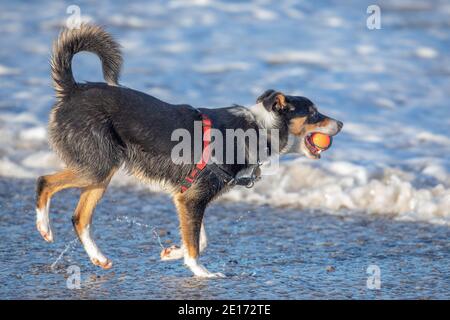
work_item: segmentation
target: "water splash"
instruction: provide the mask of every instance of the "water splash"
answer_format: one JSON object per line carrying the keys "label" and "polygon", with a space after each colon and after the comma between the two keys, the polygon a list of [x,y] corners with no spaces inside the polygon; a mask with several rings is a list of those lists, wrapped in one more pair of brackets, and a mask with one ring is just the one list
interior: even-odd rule
{"label": "water splash", "polygon": [[142,228],[150,229],[153,235],[153,238],[158,241],[159,246],[163,249],[164,249],[161,239],[157,231],[156,232],[156,227],[148,225],[148,224],[142,222],[138,219],[134,217],[123,216],[119,216],[115,218],[117,222],[123,222],[128,223],[131,225],[135,225]]}
{"label": "water splash", "polygon": [[[125,216],[120,216],[116,217],[116,222],[123,222],[143,228],[150,229],[154,239],[157,240],[158,243],[161,248],[164,249],[161,238],[156,230],[156,227],[152,226],[149,225],[139,221],[137,218]],[[73,250],[75,244],[78,240],[79,239],[75,238],[74,239],[70,241],[56,259],[51,265],[50,267],[52,271],[54,271],[56,266],[60,261],[66,253]]]}
{"label": "water splash", "polygon": [[53,272],[55,269],[55,267],[62,258],[66,252],[73,250],[74,246],[78,239],[76,238],[75,238],[68,243],[64,249],[59,255],[56,259],[51,265],[50,267]]}

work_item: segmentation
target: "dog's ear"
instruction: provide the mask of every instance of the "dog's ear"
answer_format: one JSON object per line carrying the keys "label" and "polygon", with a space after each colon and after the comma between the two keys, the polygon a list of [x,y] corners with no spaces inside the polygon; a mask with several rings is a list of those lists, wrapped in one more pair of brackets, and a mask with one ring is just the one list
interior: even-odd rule
{"label": "dog's ear", "polygon": [[288,105],[286,102],[286,98],[284,94],[283,93],[272,90],[267,90],[257,99],[257,103],[262,103],[264,106],[268,111],[283,111],[288,109]]}
{"label": "dog's ear", "polygon": [[263,102],[264,100],[265,99],[273,93],[276,91],[272,89],[268,89],[270,90],[267,90],[261,95],[257,98],[256,102],[259,103]]}

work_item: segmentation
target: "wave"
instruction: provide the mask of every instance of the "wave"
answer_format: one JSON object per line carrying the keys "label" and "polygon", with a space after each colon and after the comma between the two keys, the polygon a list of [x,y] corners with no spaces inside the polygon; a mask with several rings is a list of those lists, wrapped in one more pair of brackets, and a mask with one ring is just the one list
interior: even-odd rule
{"label": "wave", "polygon": [[[389,216],[402,220],[421,221],[442,224],[450,224],[450,188],[445,183],[436,181],[427,185],[415,174],[391,167],[377,168],[371,168],[342,161],[328,162],[322,165],[310,164],[307,160],[299,159],[281,165],[278,174],[266,176],[255,185],[254,189],[236,188],[222,197],[226,201],[243,201],[262,205],[285,206],[303,209],[319,209],[331,214],[352,213],[364,213]],[[429,167],[431,172],[434,167]]]}
{"label": "wave", "polygon": [[[270,175],[264,175],[251,190],[244,187],[236,187],[221,197],[220,201],[244,202],[259,205],[267,205],[275,207],[289,207],[301,210],[317,209],[330,214],[370,214],[391,217],[399,220],[422,221],[438,224],[450,225],[450,188],[445,181],[450,181],[447,171],[437,163],[423,164],[426,160],[412,162],[417,170],[409,171],[387,166],[374,166],[360,165],[347,161],[340,161],[325,159],[318,161],[313,161],[302,158],[281,161],[279,168]],[[20,178],[35,178],[39,175],[54,171],[63,166],[53,153],[49,151],[40,151],[28,155],[20,163],[6,157],[0,158],[0,176]],[[112,186],[134,186],[140,188],[148,188],[122,171],[112,181]],[[151,191],[163,192],[158,186],[149,186]]]}

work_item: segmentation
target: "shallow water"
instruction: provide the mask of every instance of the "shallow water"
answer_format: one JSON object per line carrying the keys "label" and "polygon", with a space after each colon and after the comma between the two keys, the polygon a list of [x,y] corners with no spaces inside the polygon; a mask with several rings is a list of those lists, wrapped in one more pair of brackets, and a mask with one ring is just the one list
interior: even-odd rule
{"label": "shallow water", "polygon": [[[450,230],[446,227],[420,223],[394,221],[388,218],[373,218],[356,215],[331,216],[317,211],[303,211],[227,203],[214,203],[207,211],[206,222],[209,244],[201,259],[210,270],[226,273],[227,279],[205,280],[194,278],[181,261],[163,262],[158,259],[161,249],[156,232],[165,246],[179,241],[176,213],[170,199],[160,194],[112,187],[98,207],[94,221],[94,237],[102,250],[114,263],[112,270],[104,271],[90,264],[88,257],[75,237],[70,218],[76,204],[77,192],[71,191],[59,193],[54,199],[51,210],[51,219],[56,240],[54,244],[46,244],[35,228],[33,202],[34,182],[29,180],[10,180],[0,179],[1,221],[2,227],[0,253],[0,298],[51,299],[295,299],[346,299],[351,298],[374,299],[450,299],[449,273],[450,245]],[[368,265],[377,265],[381,272],[381,290],[367,289]],[[75,265],[81,269],[81,289],[67,289],[68,268]]]}
{"label": "shallow water", "polygon": [[[136,187],[136,182],[120,173],[113,179],[112,187],[98,209],[95,222],[97,243],[114,262],[112,271],[102,271],[91,265],[72,231],[70,216],[76,204],[76,192],[68,191],[58,195],[52,205],[52,216],[57,242],[49,245],[40,239],[34,225],[34,178],[63,166],[47,145],[46,125],[53,98],[48,61],[52,42],[67,17],[66,9],[72,2],[42,0],[33,2],[0,2],[0,36],[6,45],[0,46],[0,273],[0,298],[396,298],[449,298],[450,174],[450,107],[450,4],[446,1],[378,1],[382,15],[382,30],[366,29],[367,7],[373,1],[275,1],[255,0],[247,2],[202,0],[182,1],[136,1],[132,3],[78,1],[83,17],[107,27],[123,46],[125,64],[120,83],[174,103],[188,103],[194,106],[221,107],[235,103],[250,106],[264,90],[272,88],[291,94],[305,95],[315,102],[321,111],[344,122],[344,130],[334,139],[333,146],[316,162],[289,155],[283,158],[276,175],[266,176],[252,189],[236,188],[211,207],[206,218],[210,244],[202,259],[211,271],[225,272],[229,278],[215,281],[194,279],[181,262],[159,262],[159,254],[166,241],[178,242],[176,214],[170,200],[160,193],[150,193]],[[73,61],[76,81],[98,81],[102,78],[99,61],[94,56],[79,54]],[[366,289],[367,267],[373,263],[381,268],[381,290]],[[72,265],[81,267],[82,283],[80,291],[66,288],[67,268]]]}
{"label": "shallow water", "polygon": [[[265,178],[257,187],[257,193],[238,190],[228,195],[227,200],[320,210],[335,213],[341,210],[380,215],[389,214],[400,220],[424,221],[450,225],[450,141],[448,137],[450,122],[450,56],[450,4],[446,1],[429,1],[418,3],[408,0],[380,1],[382,30],[370,30],[366,27],[367,7],[373,1],[269,1],[255,0],[247,2],[206,0],[178,1],[138,1],[131,3],[78,1],[83,18],[106,26],[123,46],[125,62],[120,84],[157,96],[172,103],[188,103],[194,106],[221,107],[235,103],[250,106],[263,91],[271,87],[289,94],[305,95],[315,102],[324,113],[342,120],[346,126],[320,161],[297,160],[293,157],[285,157],[277,174]],[[61,163],[47,146],[46,125],[53,98],[48,61],[52,42],[67,19],[66,9],[71,2],[38,1],[34,2],[1,2],[0,7],[0,36],[5,44],[0,50],[0,176],[32,178],[60,167]],[[78,81],[98,81],[102,79],[99,61],[93,55],[81,54],[75,57],[73,70]],[[119,182],[134,183],[121,178]]]}

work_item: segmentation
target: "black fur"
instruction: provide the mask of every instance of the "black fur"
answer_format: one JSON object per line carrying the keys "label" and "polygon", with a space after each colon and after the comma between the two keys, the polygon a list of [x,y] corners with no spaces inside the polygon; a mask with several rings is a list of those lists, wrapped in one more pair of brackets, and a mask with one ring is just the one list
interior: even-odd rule
{"label": "black fur", "polygon": [[119,45],[112,37],[100,27],[93,25],[83,24],[77,29],[64,29],[56,40],[53,45],[53,52],[51,60],[52,76],[54,82],[54,86],[58,97],[62,97],[68,95],[77,85],[73,77],[71,63],[73,56],[77,53],[83,51],[88,51],[96,54],[101,59],[104,78],[109,85],[118,85],[119,76],[122,63],[122,59]]}
{"label": "black fur", "polygon": [[[258,129],[259,125],[255,119],[232,111],[248,110],[240,106],[233,106],[228,108],[210,109],[205,108],[199,109],[184,104],[178,105],[169,104],[147,94],[116,85],[122,62],[118,44],[101,28],[83,24],[79,30],[62,32],[59,39],[55,42],[52,60],[52,73],[59,98],[52,111],[50,122],[50,140],[53,147],[69,167],[75,168],[90,179],[99,182],[105,180],[111,171],[123,165],[132,173],[142,178],[178,186],[190,172],[195,163],[187,164],[174,163],[171,159],[171,151],[178,141],[171,141],[171,134],[175,129],[184,128],[193,136],[194,122],[202,120],[199,111],[211,118],[214,128],[221,130],[224,135],[226,129]],[[315,109],[311,101],[303,97],[284,96],[289,109],[276,108],[275,96],[281,94],[273,90],[269,90],[256,99],[278,118],[277,127],[280,131],[280,150],[286,145],[289,134],[289,121],[293,118],[313,114]],[[101,58],[105,79],[110,83],[75,83],[70,66],[73,55],[81,50],[94,52]],[[212,174],[200,178],[209,185],[218,193],[223,186]],[[225,169],[234,174],[248,166],[247,162],[243,164],[224,164]],[[270,151],[271,146],[270,141],[267,147]]]}
{"label": "black fur", "polygon": [[[277,129],[279,133],[279,150],[285,150],[291,135],[295,135],[304,154],[319,159],[320,152],[315,153],[313,144],[306,145],[308,135],[317,130],[330,135],[337,134],[342,127],[341,123],[318,113],[312,102],[304,97],[287,96],[273,90],[268,90],[257,99],[258,104],[252,110],[239,106],[215,109],[202,108],[198,109],[186,104],[173,105],[141,92],[119,86],[118,81],[122,59],[118,45],[109,34],[99,27],[83,24],[79,29],[63,31],[53,47],[52,64],[52,74],[57,100],[52,109],[49,124],[49,138],[52,146],[69,168],[59,173],[39,178],[37,182],[37,228],[46,241],[53,241],[48,221],[48,205],[52,194],[66,188],[75,187],[84,189],[72,221],[76,231],[85,246],[92,246],[92,240],[86,244],[89,227],[95,205],[100,199],[112,176],[119,167],[123,166],[132,174],[144,180],[163,183],[170,188],[179,213],[183,244],[187,251],[191,270],[204,276],[210,274],[193,262],[199,256],[199,238],[204,211],[209,202],[228,188],[222,178],[207,165],[189,189],[182,194],[181,185],[197,163],[195,144],[202,145],[202,133],[199,138],[194,136],[196,121],[200,122],[203,114],[211,119],[213,128],[220,131],[226,142],[227,138],[226,129],[243,130],[254,129],[259,143],[262,141],[259,129]],[[79,51],[89,51],[97,54],[102,62],[104,77],[107,83],[76,83],[72,74],[71,59]],[[232,178],[244,169],[255,168],[254,155],[245,134],[233,141],[234,154],[231,163],[219,164]],[[177,128],[190,132],[192,153],[190,161],[178,163],[171,158],[172,151],[179,141],[172,141],[172,134]],[[100,254],[90,254],[94,264],[107,268],[111,267],[111,262]],[[266,144],[258,143],[257,153],[261,147],[268,150],[270,154],[274,152],[271,133],[267,131],[268,137]],[[244,162],[238,162],[238,151],[242,147],[245,152]],[[226,159],[228,149],[222,150]],[[53,180],[46,185],[46,179]]]}
{"label": "black fur", "polygon": [[[174,130],[180,128],[187,129],[193,137],[194,121],[202,120],[198,110],[188,105],[173,105],[143,93],[117,85],[122,59],[120,55],[119,47],[107,33],[99,27],[83,24],[79,30],[64,30],[54,45],[52,60],[52,73],[58,98],[51,115],[49,129],[50,142],[55,150],[69,167],[76,169],[93,181],[101,182],[108,176],[112,169],[120,167],[123,163],[131,173],[153,181],[179,185],[192,169],[193,164],[174,164],[170,157],[172,149],[178,142],[171,141],[171,135]],[[101,59],[105,78],[108,83],[76,83],[72,76],[71,61],[73,55],[81,51],[89,51],[97,54]],[[212,119],[215,128],[222,130],[224,134],[226,129],[257,129],[258,125],[245,117],[232,115],[229,110],[243,107],[235,106],[230,108],[214,109],[200,109]],[[229,165],[226,169],[235,174],[242,169],[242,165]],[[222,186],[219,181],[209,177],[219,190]]]}

